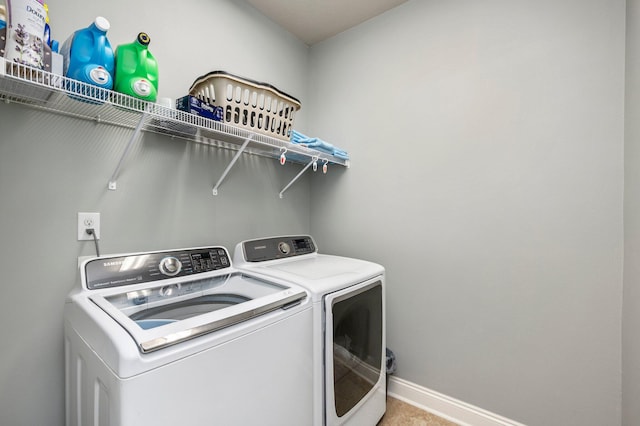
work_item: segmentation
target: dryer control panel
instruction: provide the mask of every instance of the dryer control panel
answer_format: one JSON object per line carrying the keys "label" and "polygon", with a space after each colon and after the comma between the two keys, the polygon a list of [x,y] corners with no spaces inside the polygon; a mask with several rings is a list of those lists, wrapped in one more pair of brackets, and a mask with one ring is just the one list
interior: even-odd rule
{"label": "dryer control panel", "polygon": [[288,236],[284,237],[276,237],[243,242],[244,259],[249,262],[259,262],[308,254],[316,252],[316,247],[313,240],[310,236]]}
{"label": "dryer control panel", "polygon": [[163,280],[170,278],[188,276],[227,268],[231,266],[230,256],[224,247],[209,247],[204,248],[134,254],[114,257],[105,257],[94,259],[86,263],[84,270],[86,285],[89,290],[130,285]]}

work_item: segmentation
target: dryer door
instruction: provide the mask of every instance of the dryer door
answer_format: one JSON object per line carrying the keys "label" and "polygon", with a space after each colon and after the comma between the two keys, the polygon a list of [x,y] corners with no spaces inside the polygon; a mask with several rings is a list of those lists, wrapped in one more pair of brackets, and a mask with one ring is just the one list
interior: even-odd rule
{"label": "dryer door", "polygon": [[[326,370],[325,374],[326,404],[326,416],[327,424],[375,424],[385,411],[384,398],[380,407],[379,400],[385,396],[384,364],[383,355],[385,348],[384,305],[384,291],[381,277],[379,277],[325,296],[325,348]],[[372,398],[376,401],[374,408],[369,402]]]}

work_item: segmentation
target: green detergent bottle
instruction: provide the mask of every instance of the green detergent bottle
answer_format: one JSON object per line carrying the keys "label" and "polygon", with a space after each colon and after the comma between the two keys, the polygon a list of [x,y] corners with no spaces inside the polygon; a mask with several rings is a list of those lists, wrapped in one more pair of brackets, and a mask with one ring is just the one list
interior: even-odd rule
{"label": "green detergent bottle", "polygon": [[148,47],[150,40],[149,36],[145,33],[141,32],[133,43],[120,45],[116,48],[115,63],[115,79],[114,90],[146,101],[155,102],[157,97],[158,83],[158,68],[157,63],[153,55],[149,52]]}

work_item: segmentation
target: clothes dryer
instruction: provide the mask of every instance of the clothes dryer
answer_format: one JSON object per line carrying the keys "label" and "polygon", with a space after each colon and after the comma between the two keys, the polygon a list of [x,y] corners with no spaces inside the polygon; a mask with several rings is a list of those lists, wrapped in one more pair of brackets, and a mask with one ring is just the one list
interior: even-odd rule
{"label": "clothes dryer", "polygon": [[67,425],[128,426],[152,425],[156,426],[253,425],[296,426],[311,424],[313,399],[312,388],[312,305],[307,291],[291,283],[236,270],[232,265],[229,254],[223,246],[106,256],[91,259],[81,264],[79,282],[67,299],[64,312],[66,365],[66,407]]}
{"label": "clothes dryer", "polygon": [[237,268],[267,279],[278,279],[303,287],[310,292],[313,302],[313,319],[314,425],[325,425],[374,426],[386,411],[385,348],[385,271],[381,265],[362,260],[318,253],[317,247],[312,237],[303,235],[265,238],[241,242],[235,247],[234,262]]}

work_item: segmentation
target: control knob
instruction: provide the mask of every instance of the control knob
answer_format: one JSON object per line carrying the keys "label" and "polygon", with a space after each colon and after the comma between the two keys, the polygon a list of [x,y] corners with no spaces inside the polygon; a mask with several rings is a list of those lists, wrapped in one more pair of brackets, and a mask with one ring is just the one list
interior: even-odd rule
{"label": "control knob", "polygon": [[159,268],[161,273],[167,276],[174,276],[178,274],[181,270],[182,263],[175,257],[164,257],[160,262]]}
{"label": "control knob", "polygon": [[278,245],[279,251],[283,254],[289,254],[290,250],[290,245],[285,242],[280,242]]}

